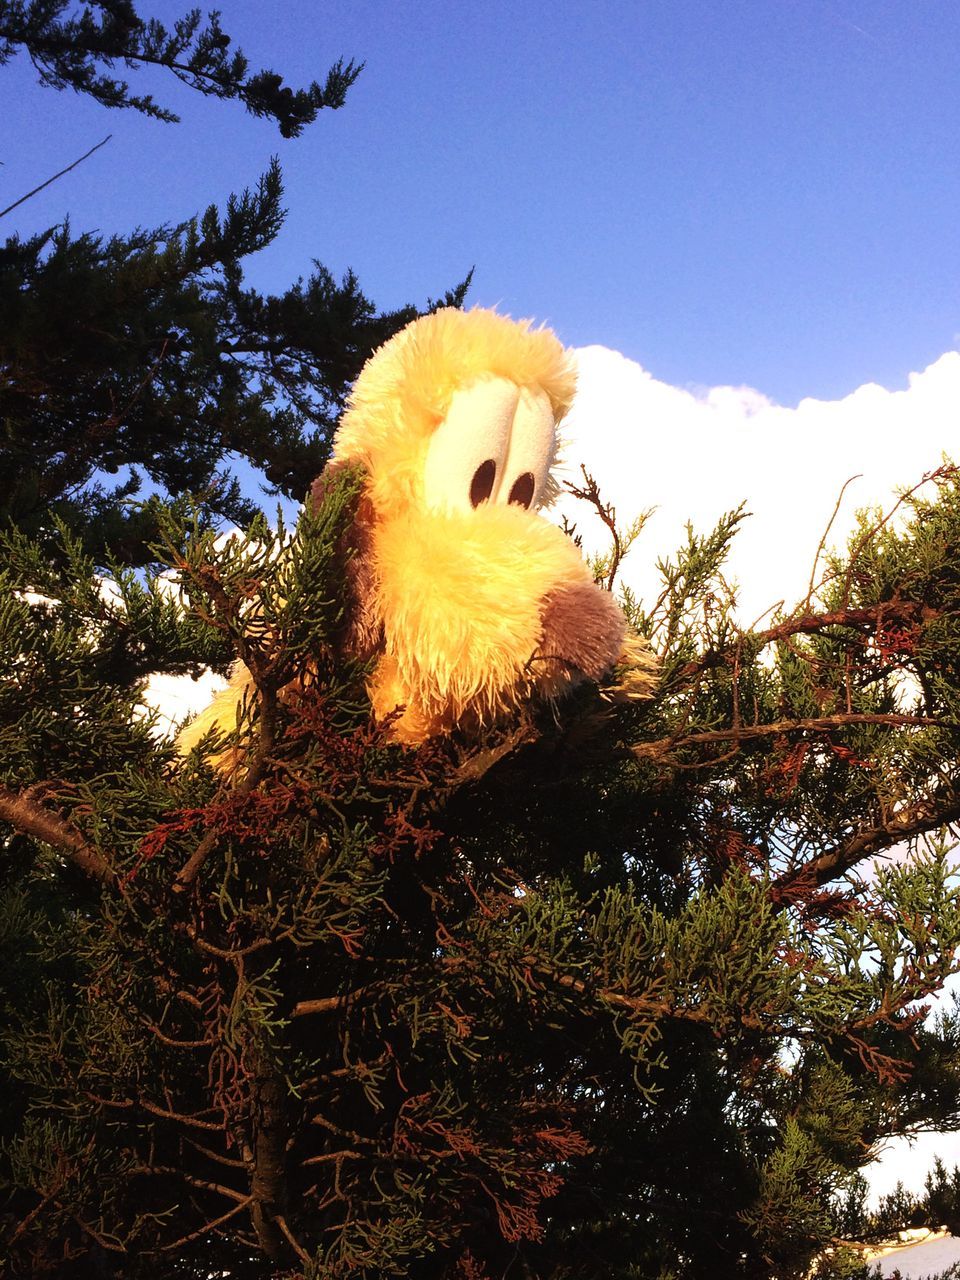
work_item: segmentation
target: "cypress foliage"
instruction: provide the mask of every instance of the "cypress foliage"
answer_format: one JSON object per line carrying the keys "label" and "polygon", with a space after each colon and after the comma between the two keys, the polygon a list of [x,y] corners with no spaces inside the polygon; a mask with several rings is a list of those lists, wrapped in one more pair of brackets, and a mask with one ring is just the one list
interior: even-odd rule
{"label": "cypress foliage", "polygon": [[[131,565],[148,564],[158,532],[155,507],[129,504],[146,480],[159,494],[202,497],[205,517],[247,523],[256,511],[231,471],[236,456],[261,469],[273,491],[300,500],[328,457],[332,428],[350,383],[373,350],[419,313],[413,306],[378,313],[350,271],[339,284],[322,265],[281,294],[265,296],[243,285],[242,260],[271,242],[283,223],[281,171],[274,162],[254,190],[230,197],[222,215],[214,205],[194,221],[104,239],[90,234],[74,235],[67,224],[27,238],[10,237],[0,249],[0,396],[4,426],[0,455],[5,483],[0,499],[0,523],[39,535],[51,532],[51,516],[66,522],[101,563],[108,553]],[[459,305],[470,282],[468,278],[435,305]]]}
{"label": "cypress foliage", "polygon": [[[155,507],[128,501],[144,491],[199,500],[205,518],[247,523],[258,509],[243,494],[232,467],[238,458],[262,471],[271,492],[300,501],[327,458],[332,429],[350,383],[373,350],[420,313],[414,305],[379,312],[350,270],[338,282],[322,264],[281,293],[264,295],[243,285],[243,261],[272,242],[283,224],[282,175],[275,159],[256,185],[184,223],[145,228],[107,239],[60,224],[0,244],[0,470],[0,527],[15,527],[45,539],[50,555],[54,521],[64,521],[102,565],[109,555],[131,565],[146,565],[159,534]],[[283,137],[297,136],[325,107],[339,108],[362,66],[338,61],[323,84],[293,91],[272,70],[248,74],[248,63],[212,11],[203,27],[199,9],[191,9],[169,29],[127,0],[94,0],[77,8],[65,0],[0,0],[0,67],[21,52],[30,57],[43,84],[86,94],[105,106],[138,110],[162,121],[178,121],[176,115],[109,74],[120,61],[129,72],[163,69],[203,95],[244,102],[249,112],[275,120]],[[461,305],[470,276],[427,306]]]}
{"label": "cypress foliage", "polygon": [[[218,548],[212,534],[167,516],[167,545],[188,609],[160,582],[121,572],[108,604],[92,563],[67,536],[55,564],[22,534],[5,544],[0,731],[3,903],[4,1223],[13,1274],[241,1276],[802,1276],[833,1237],[840,1196],[882,1137],[959,1117],[958,1024],[952,1013],[926,1025],[923,1003],[956,967],[960,914],[944,828],[957,817],[958,589],[952,553],[960,528],[958,473],[944,466],[902,530],[867,523],[821,593],[758,634],[735,628],[719,572],[738,517],[664,563],[664,596],[643,622],[664,659],[661,692],[651,705],[614,707],[586,688],[555,713],[531,706],[478,742],[444,738],[415,751],[391,745],[367,717],[362,672],[336,656],[344,564],[339,536],[360,480],[348,474],[289,538],[262,525]],[[205,764],[215,740],[178,765],[138,710],[143,674],[169,655],[206,661],[239,652],[255,674],[256,696],[238,717],[243,766],[226,781]],[[913,854],[876,868],[870,860],[904,841]]]}
{"label": "cypress foliage", "polygon": [[249,62],[241,50],[231,48],[231,37],[221,28],[219,11],[210,12],[204,27],[199,8],[190,9],[168,29],[157,19],[142,16],[133,0],[88,0],[76,11],[70,0],[0,0],[0,65],[22,50],[30,57],[43,84],[58,89],[73,89],[110,108],[130,108],[162,121],[175,122],[180,118],[148,95],[130,94],[129,83],[110,74],[118,62],[128,69],[155,67],[170,71],[177,79],[204,95],[243,102],[250,114],[275,120],[283,137],[297,137],[323,108],[340,108],[363,65],[339,60],[330,69],[323,85],[315,82],[305,89],[292,90],[275,71],[263,70],[249,75]]}

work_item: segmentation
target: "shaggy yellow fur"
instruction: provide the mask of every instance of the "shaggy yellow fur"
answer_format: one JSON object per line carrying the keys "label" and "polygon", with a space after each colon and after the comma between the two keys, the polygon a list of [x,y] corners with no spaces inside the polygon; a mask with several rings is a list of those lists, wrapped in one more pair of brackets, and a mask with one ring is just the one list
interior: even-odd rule
{"label": "shaggy yellow fur", "polygon": [[394,727],[397,736],[410,742],[448,729],[468,716],[481,723],[490,720],[536,688],[549,697],[570,681],[569,673],[536,656],[542,632],[540,602],[549,589],[576,582],[593,585],[591,576],[573,543],[554,526],[518,506],[483,505],[468,513],[440,513],[419,509],[380,526],[375,536],[379,583],[377,600],[384,625],[385,651],[392,661],[374,674],[371,693],[375,711],[381,717],[401,706],[407,708]]}
{"label": "shaggy yellow fur", "polygon": [[[572,540],[522,503],[550,498],[553,482],[546,472],[555,454],[555,427],[570,406],[576,382],[571,359],[554,335],[484,310],[447,310],[416,320],[373,355],[360,374],[335,437],[333,462],[359,464],[367,477],[355,532],[363,549],[353,563],[360,596],[353,603],[363,621],[352,643],[359,656],[380,653],[369,687],[374,712],[401,742],[415,743],[459,725],[467,728],[489,722],[533,692],[552,699],[588,673],[597,678],[622,655],[631,669],[628,697],[649,695],[654,677],[648,649],[626,636],[626,624],[608,595],[598,589]],[[228,688],[179,736],[180,751],[187,751],[215,726],[229,732],[236,725],[237,709],[250,690],[250,674],[239,666]],[[425,476],[432,438],[448,415],[442,464],[431,464],[431,494]],[[484,467],[496,470],[496,485],[484,489],[479,480]],[[235,756],[229,751],[219,757],[222,768]],[[465,470],[459,471],[461,437]]]}
{"label": "shaggy yellow fur", "polygon": [[454,393],[483,378],[504,377],[520,387],[543,390],[549,398],[557,423],[566,413],[574,396],[576,377],[571,357],[549,330],[534,330],[527,321],[516,322],[490,311],[444,309],[413,322],[378,350],[360,373],[335,437],[333,459],[361,463],[370,475],[368,492],[380,516],[387,519],[423,502],[424,462],[432,433],[445,417]]}

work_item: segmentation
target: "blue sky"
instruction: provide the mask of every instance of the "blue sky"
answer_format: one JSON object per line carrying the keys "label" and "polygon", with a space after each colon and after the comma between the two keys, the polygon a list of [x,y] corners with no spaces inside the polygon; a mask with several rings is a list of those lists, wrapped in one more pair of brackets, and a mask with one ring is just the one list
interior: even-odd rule
{"label": "blue sky", "polygon": [[[274,66],[294,84],[319,75],[339,55],[367,61],[343,111],[326,113],[299,140],[287,141],[235,105],[203,100],[156,72],[134,77],[184,114],[182,126],[163,125],[40,87],[23,59],[0,71],[0,196],[16,197],[112,131],[111,144],[3,222],[0,231],[31,230],[70,214],[76,229],[117,230],[184,217],[255,179],[275,152],[284,166],[289,216],[280,240],[251,266],[253,282],[280,289],[318,258],[337,273],[353,266],[367,291],[384,306],[438,294],[476,264],[473,301],[549,322],[567,343],[613,346],[675,386],[748,383],[786,406],[807,395],[833,399],[872,379],[892,389],[955,344],[960,326],[960,122],[960,8],[951,0],[559,0],[553,3],[315,0],[223,0],[223,22],[256,66]],[[146,0],[145,9],[172,20],[183,6]]]}

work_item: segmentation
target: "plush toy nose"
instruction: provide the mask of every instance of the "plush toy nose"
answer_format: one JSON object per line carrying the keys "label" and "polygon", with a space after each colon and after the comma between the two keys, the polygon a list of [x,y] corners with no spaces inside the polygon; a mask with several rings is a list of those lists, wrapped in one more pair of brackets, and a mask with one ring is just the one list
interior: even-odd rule
{"label": "plush toy nose", "polygon": [[537,657],[576,668],[590,679],[598,680],[613,666],[622,648],[626,631],[626,623],[622,612],[611,594],[590,582],[562,583],[549,591],[543,599],[541,617],[542,637]]}

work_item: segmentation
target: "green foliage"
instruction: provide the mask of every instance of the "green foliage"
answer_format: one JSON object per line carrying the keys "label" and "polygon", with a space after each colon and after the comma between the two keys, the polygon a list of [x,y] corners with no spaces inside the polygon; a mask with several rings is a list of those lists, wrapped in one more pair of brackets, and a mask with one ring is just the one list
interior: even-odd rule
{"label": "green foliage", "polygon": [[[9,654],[0,719],[7,842],[1,917],[23,960],[4,971],[2,1061],[9,1097],[2,1162],[19,1273],[82,1275],[94,1248],[116,1276],[151,1274],[267,1276],[278,1266],[317,1276],[498,1276],[519,1263],[534,1277],[789,1276],[863,1274],[856,1256],[823,1248],[863,1210],[855,1174],[886,1135],[960,1120],[960,1027],[955,1013],[924,1024],[924,1002],[956,968],[960,907],[943,825],[956,801],[954,721],[904,699],[905,672],[923,671],[924,627],[935,628],[940,666],[959,642],[949,537],[936,564],[926,538],[931,509],[960,537],[960,494],[949,470],[919,520],[896,534],[902,584],[911,582],[911,545],[923,567],[924,598],[904,589],[864,606],[886,564],[854,546],[858,600],[781,616],[765,633],[741,634],[730,620],[719,572],[730,524],[664,565],[664,596],[647,620],[664,653],[664,684],[653,703],[609,706],[586,688],[552,714],[531,706],[481,740],[442,739],[415,751],[391,745],[367,717],[363,671],[338,657],[350,548],[343,542],[361,477],[346,471],[292,533],[257,520],[245,536],[224,540],[169,508],[160,520],[174,579],[120,573],[109,593],[78,540],[62,529],[57,554],[20,533],[7,539],[3,652]],[[215,775],[206,758],[229,744],[213,737],[179,767],[137,714],[145,671],[226,659],[240,653],[255,679],[232,736],[232,776]],[[891,661],[888,608],[919,621],[915,642]],[[863,874],[869,859],[907,838],[913,854]],[[56,1271],[65,1248],[79,1270]]]}
{"label": "green foliage", "polygon": [[[0,250],[0,309],[5,317],[0,343],[0,394],[3,426],[0,461],[6,480],[0,502],[0,521],[37,535],[51,532],[51,515],[70,524],[102,565],[111,554],[131,566],[148,562],[159,532],[154,504],[130,505],[145,479],[162,494],[196,496],[211,516],[246,524],[256,511],[229,470],[236,455],[261,468],[273,490],[300,501],[328,457],[332,428],[350,383],[371,351],[418,313],[411,307],[379,315],[350,272],[339,285],[319,263],[310,277],[274,297],[243,287],[241,261],[273,240],[282,222],[280,170],[275,162],[255,189],[230,198],[222,215],[213,205],[197,220],[103,240],[90,234],[74,236],[67,224],[24,240],[13,236]],[[468,281],[441,300],[458,306]],[[112,487],[106,477],[123,475]]]}
{"label": "green foliage", "polygon": [[130,94],[128,82],[108,74],[119,61],[130,70],[146,65],[164,68],[190,87],[207,96],[241,101],[252,115],[275,119],[283,137],[297,137],[323,108],[340,108],[363,66],[340,60],[329,70],[324,85],[314,82],[305,89],[291,90],[274,71],[264,70],[248,75],[249,63],[240,49],[231,49],[231,37],[221,29],[219,11],[209,13],[206,26],[202,26],[200,9],[190,9],[168,29],[156,18],[143,18],[132,0],[89,0],[78,9],[67,0],[0,0],[0,65],[21,49],[29,55],[43,84],[58,89],[71,88],[110,108],[131,108],[162,121],[176,121],[180,118],[147,95]]}

